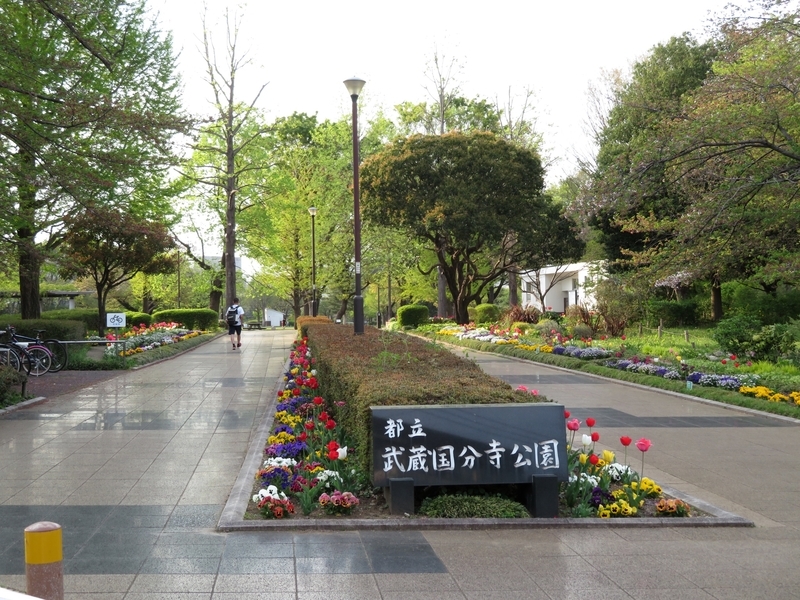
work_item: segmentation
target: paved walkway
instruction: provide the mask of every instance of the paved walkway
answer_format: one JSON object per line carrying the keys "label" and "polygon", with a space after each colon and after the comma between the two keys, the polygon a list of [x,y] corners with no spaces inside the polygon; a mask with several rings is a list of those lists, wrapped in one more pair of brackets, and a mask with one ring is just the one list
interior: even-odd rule
{"label": "paved walkway", "polygon": [[800,427],[797,423],[743,413],[661,393],[509,359],[469,352],[490,374],[533,388],[566,405],[577,417],[595,416],[602,441],[619,452],[618,436],[649,437],[655,445],[646,455],[645,475],[755,521],[756,528],[550,529],[533,530],[288,533],[262,532],[221,534],[214,529],[254,432],[270,404],[294,331],[247,332],[241,351],[230,351],[226,337],[174,359],[111,379],[0,418],[0,586],[24,589],[22,529],[33,522],[52,519],[64,526],[67,599],[327,599],[556,599],[679,598],[683,599],[800,598],[800,516],[795,451],[800,445]]}

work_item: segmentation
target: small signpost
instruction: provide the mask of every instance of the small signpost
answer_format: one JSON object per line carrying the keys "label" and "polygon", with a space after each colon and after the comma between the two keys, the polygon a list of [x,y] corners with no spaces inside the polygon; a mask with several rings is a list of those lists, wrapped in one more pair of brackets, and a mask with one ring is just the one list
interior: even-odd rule
{"label": "small signpost", "polygon": [[124,328],[126,325],[126,315],[123,311],[123,313],[106,313],[106,328]]}
{"label": "small signpost", "polygon": [[549,403],[516,404],[372,407],[373,485],[384,487],[391,512],[395,514],[413,513],[413,487],[420,486],[519,484],[528,486],[528,508],[537,518],[558,516],[558,482],[567,480],[566,438],[563,406]]}

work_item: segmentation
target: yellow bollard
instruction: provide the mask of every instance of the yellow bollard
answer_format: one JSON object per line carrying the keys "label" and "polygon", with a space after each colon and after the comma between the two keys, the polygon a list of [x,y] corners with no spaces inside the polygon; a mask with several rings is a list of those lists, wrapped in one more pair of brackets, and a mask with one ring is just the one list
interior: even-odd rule
{"label": "yellow bollard", "polygon": [[27,594],[46,600],[64,600],[62,529],[60,525],[52,522],[45,521],[32,524],[24,529]]}

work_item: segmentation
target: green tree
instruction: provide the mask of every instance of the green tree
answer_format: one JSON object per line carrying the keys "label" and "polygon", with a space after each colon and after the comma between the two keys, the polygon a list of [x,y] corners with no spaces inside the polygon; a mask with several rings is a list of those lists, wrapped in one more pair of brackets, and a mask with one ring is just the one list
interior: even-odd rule
{"label": "green tree", "polygon": [[151,274],[175,271],[175,256],[168,253],[175,245],[166,227],[161,223],[145,220],[101,206],[89,207],[75,215],[65,218],[66,231],[62,248],[61,272],[64,277],[90,277],[94,283],[97,294],[100,322],[100,336],[104,335],[107,296],[113,289],[130,280],[138,273]]}
{"label": "green tree", "polygon": [[6,0],[0,6],[0,163],[0,232],[5,251],[16,254],[23,318],[39,317],[39,284],[41,264],[61,242],[61,220],[90,202],[114,204],[134,214],[170,213],[163,176],[175,159],[171,145],[172,134],[187,131],[188,122],[180,110],[172,42],[148,18],[145,0],[64,0],[15,2]]}
{"label": "green tree", "polygon": [[671,236],[661,249],[657,261],[662,272],[686,263],[697,278],[712,273],[728,279],[743,279],[772,294],[782,282],[796,285],[800,279],[800,204],[797,192],[800,179],[800,112],[797,101],[800,90],[800,8],[783,2],[773,2],[758,16],[728,18],[719,23],[722,50],[706,83],[685,99],[681,120],[665,123],[660,137],[667,150],[646,167],[665,170],[691,201],[689,209],[668,226]]}
{"label": "green tree", "polygon": [[510,265],[523,265],[530,268],[581,256],[582,245],[571,232],[571,224],[547,196],[542,193],[544,172],[538,155],[488,133],[477,132],[468,134],[450,133],[443,136],[415,136],[397,141],[364,162],[362,173],[363,208],[365,219],[382,225],[400,228],[424,242],[435,253],[454,301],[456,319],[462,323],[468,321],[467,306],[483,294],[485,288],[508,271]]}

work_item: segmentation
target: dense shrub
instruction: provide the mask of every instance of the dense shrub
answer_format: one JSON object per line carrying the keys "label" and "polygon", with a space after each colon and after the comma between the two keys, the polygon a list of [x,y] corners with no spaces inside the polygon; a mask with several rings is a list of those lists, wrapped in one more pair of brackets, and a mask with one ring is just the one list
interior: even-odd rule
{"label": "dense shrub", "polygon": [[727,313],[732,316],[752,316],[757,318],[762,324],[785,323],[790,319],[800,317],[800,290],[793,288],[780,288],[773,294],[737,283],[723,284],[723,299]]}
{"label": "dense shrub", "polygon": [[401,328],[402,327],[416,327],[427,322],[429,315],[428,307],[423,305],[406,305],[400,307],[397,311],[397,320]]}
{"label": "dense shrub", "polygon": [[[99,313],[97,309],[60,309],[58,310],[43,312],[40,318],[48,320],[63,320],[82,321],[85,325],[86,331],[92,331],[97,332],[99,329]],[[49,330],[47,336],[51,336]]]}
{"label": "dense shrub", "polygon": [[752,316],[740,315],[724,319],[719,322],[714,331],[713,336],[714,340],[727,352],[738,354],[743,354],[752,347],[753,337],[761,328],[761,324],[759,320]]}
{"label": "dense shrub", "polygon": [[337,410],[336,419],[352,437],[355,449],[355,458],[366,472],[371,472],[370,428],[371,424],[370,406],[453,404],[479,404],[524,402],[546,399],[514,391],[509,385],[486,374],[474,363],[459,357],[442,347],[433,345],[417,337],[366,327],[364,335],[354,336],[351,328],[313,324],[308,326],[308,343],[314,358],[320,384],[320,395],[335,401],[346,401],[345,405]]}
{"label": "dense shrub", "polygon": [[679,301],[659,300],[651,300],[648,304],[648,309],[652,317],[658,322],[663,321],[663,325],[667,327],[692,326],[697,324],[699,313],[697,300],[693,298]]}
{"label": "dense shrub", "polygon": [[564,332],[560,324],[556,321],[547,319],[547,320],[540,321],[533,327],[544,337],[548,337],[554,332],[563,334]]}
{"label": "dense shrub", "polygon": [[480,304],[475,307],[475,323],[494,323],[498,321],[500,316],[499,308],[493,304]]}
{"label": "dense shrub", "polygon": [[300,337],[306,337],[308,333],[307,329],[310,324],[334,324],[327,316],[319,316],[315,317],[311,316],[302,316],[297,318],[297,326],[300,332]]}
{"label": "dense shrub", "polygon": [[0,366],[0,407],[12,403],[21,392],[21,385],[26,380],[26,376],[7,366]]}
{"label": "dense shrub", "polygon": [[166,322],[176,322],[188,329],[208,330],[217,327],[219,317],[216,312],[210,309],[171,309],[156,312],[152,315],[153,323]]}
{"label": "dense shrub", "polygon": [[[43,313],[44,318],[23,320],[17,316],[5,315],[0,319],[0,329],[4,329],[9,325],[15,325],[18,334],[29,337],[35,337],[37,330],[44,330],[43,339],[80,340],[85,338],[87,328],[84,320],[52,320],[44,317],[51,313]],[[70,313],[78,312],[65,310],[57,312]]]}
{"label": "dense shrub", "polygon": [[591,338],[594,334],[594,332],[590,326],[582,323],[578,323],[572,327],[572,336],[577,339],[586,339]]}
{"label": "dense shrub", "polygon": [[529,512],[522,504],[500,495],[482,495],[446,494],[435,497],[427,498],[421,503],[420,514],[433,518],[530,518]]}
{"label": "dense shrub", "polygon": [[126,311],[126,322],[129,327],[134,325],[139,326],[143,323],[145,326],[149,326],[153,323],[153,318],[150,314],[142,312]]}
{"label": "dense shrub", "polygon": [[775,362],[780,357],[789,355],[793,352],[796,342],[800,341],[798,327],[793,327],[787,324],[780,323],[766,326],[752,336],[752,341],[751,348],[759,359],[765,359]]}

